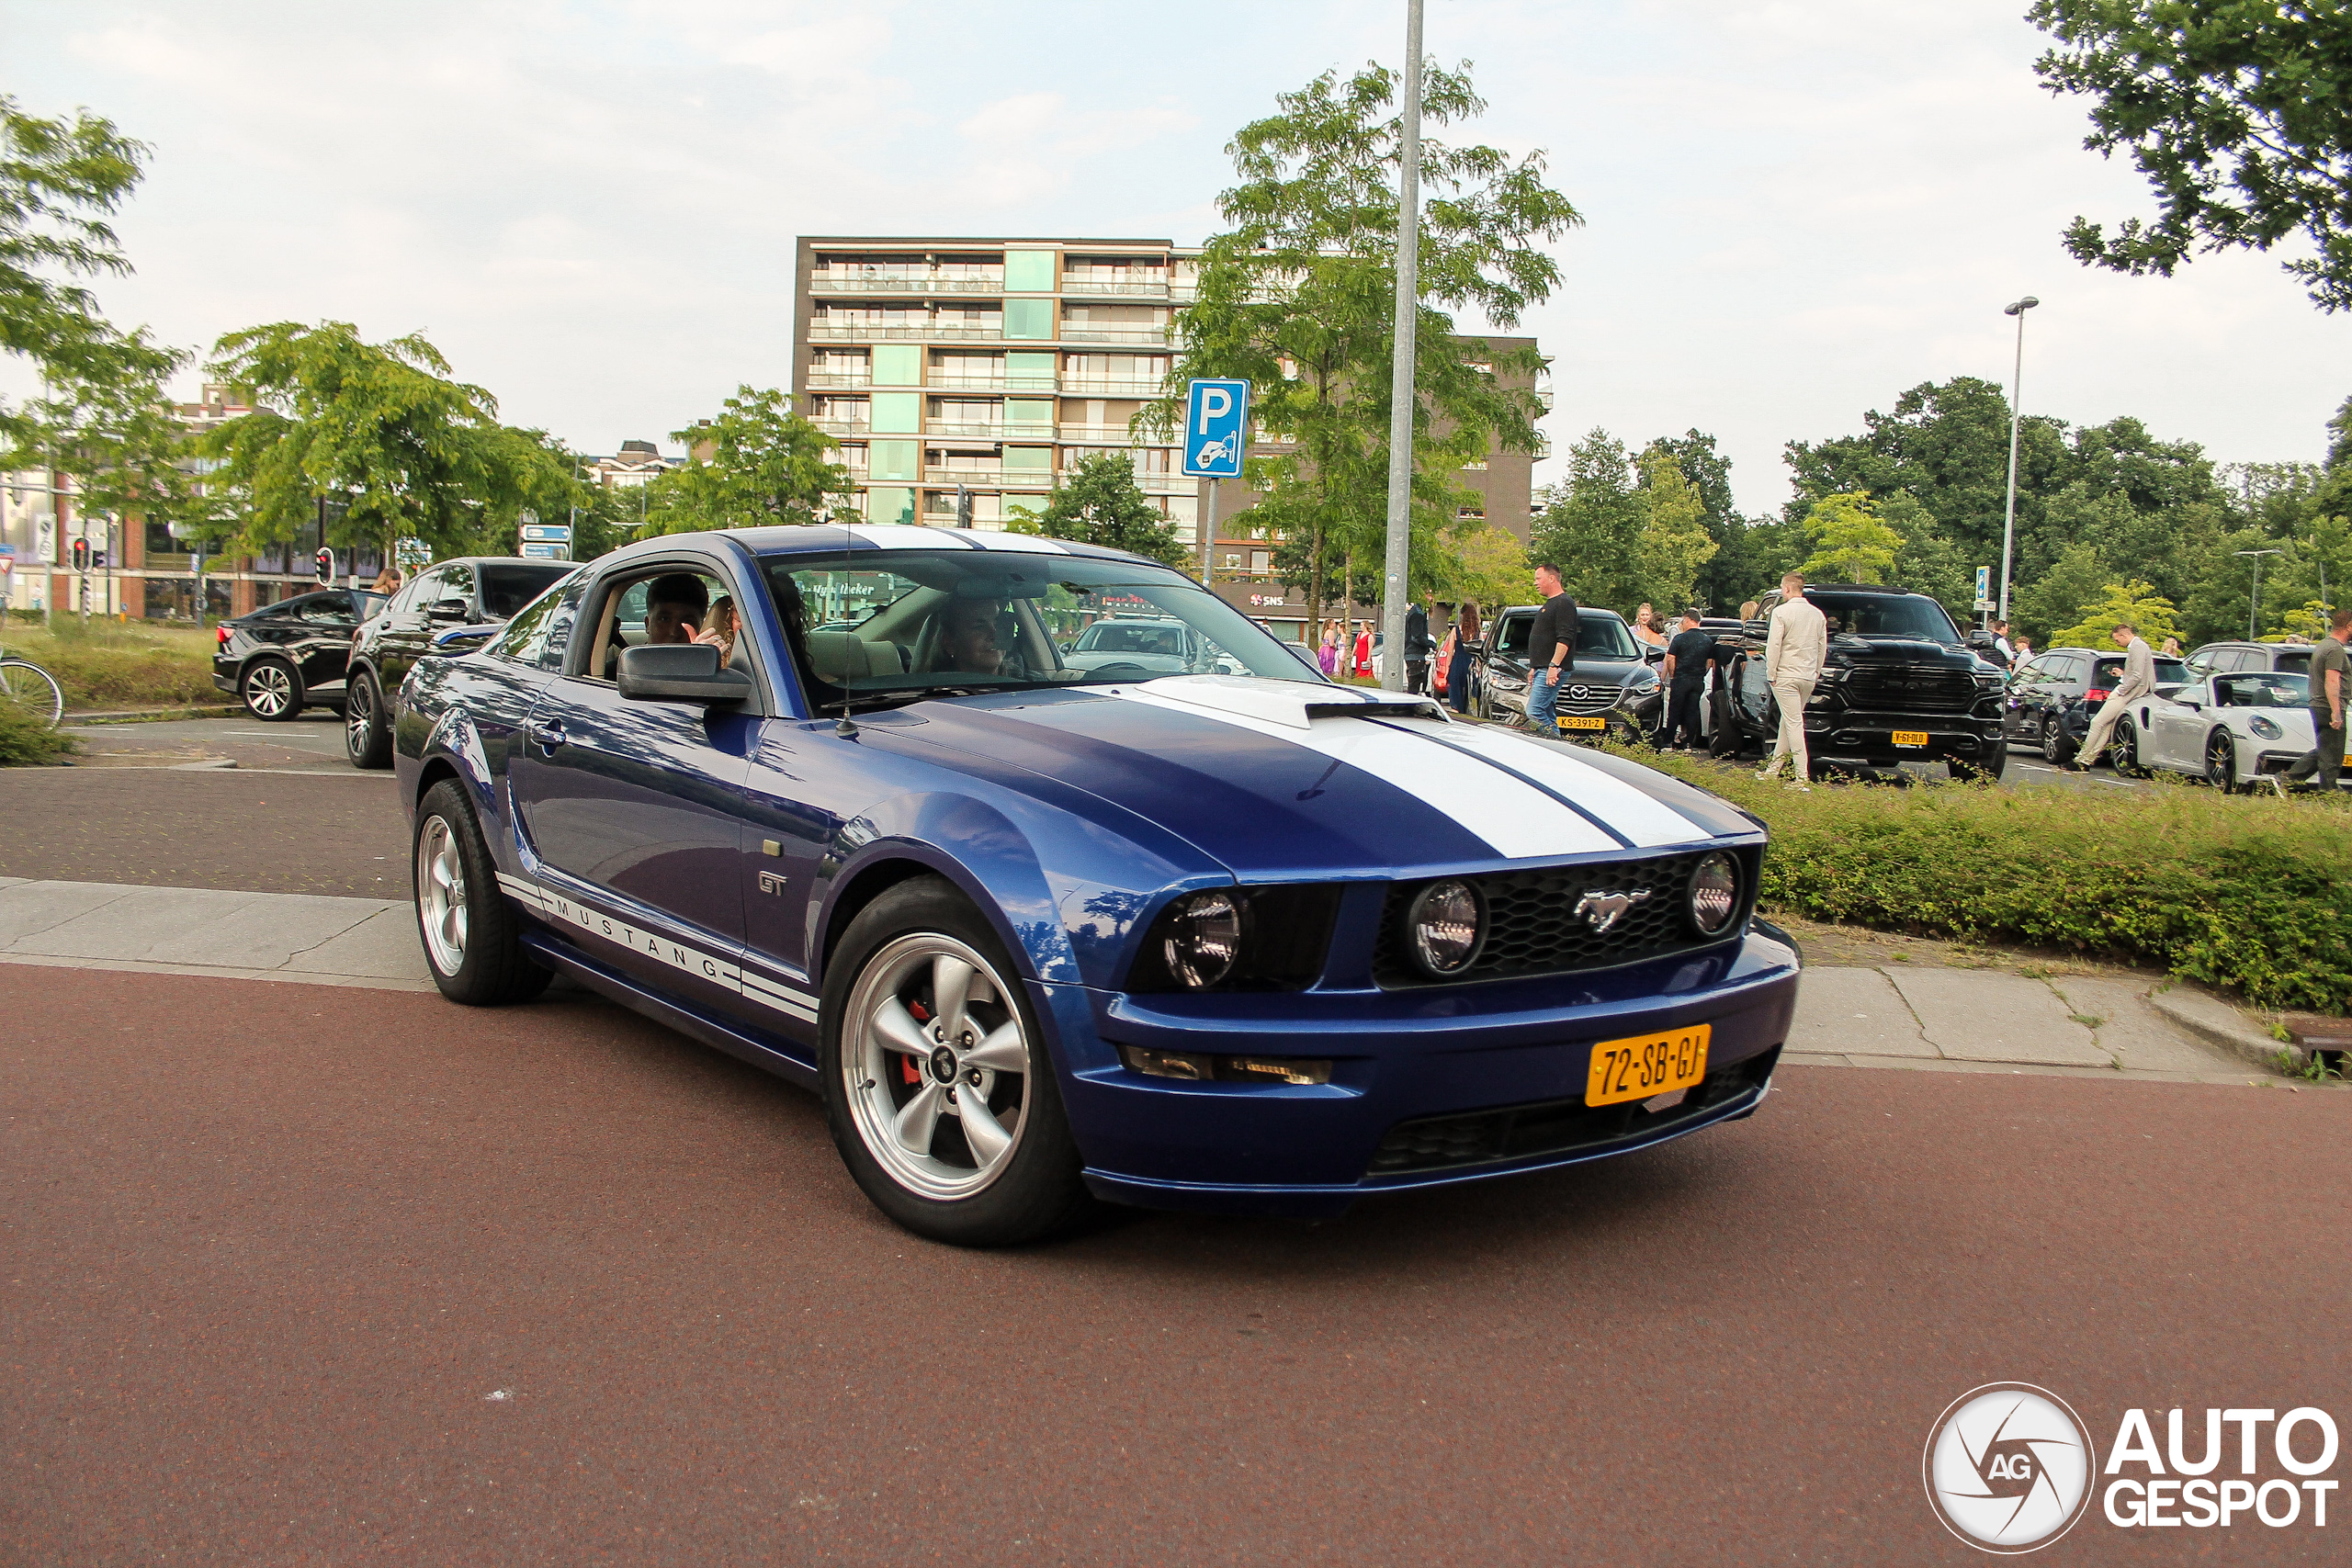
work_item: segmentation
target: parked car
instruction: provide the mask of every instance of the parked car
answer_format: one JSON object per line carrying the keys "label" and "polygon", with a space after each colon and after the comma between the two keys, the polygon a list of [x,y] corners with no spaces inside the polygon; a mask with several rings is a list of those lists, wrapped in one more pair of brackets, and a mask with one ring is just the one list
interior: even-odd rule
{"label": "parked car", "polygon": [[504,558],[461,558],[435,564],[417,574],[354,634],[350,642],[344,712],[347,755],[362,770],[390,767],[393,718],[385,695],[398,691],[415,660],[427,653],[437,637],[447,631],[504,622],[552,584],[577,570],[570,563]]}
{"label": "parked car", "polygon": [[2275,672],[2308,675],[2312,649],[2311,645],[2234,641],[2207,643],[2190,651],[2182,661],[2191,678],[2242,672]]}
{"label": "parked car", "polygon": [[[1661,717],[1661,686],[1655,661],[1647,657],[1623,617],[1606,609],[1580,606],[1577,643],[1555,705],[1558,731],[1562,739],[1645,739]],[[1537,605],[1521,605],[1498,611],[1475,660],[1473,683],[1480,692],[1474,709],[1480,717],[1525,726],[1530,643]]]}
{"label": "parked car", "polygon": [[2168,771],[2200,776],[2227,793],[2252,789],[2286,770],[2316,746],[2306,673],[2260,672],[2212,673],[2136,702],[2118,721],[2115,741],[2119,772]]}
{"label": "parked car", "polygon": [[[2007,676],[1998,665],[1972,650],[1942,605],[1930,596],[1883,584],[1820,583],[1804,591],[1827,621],[1828,640],[1824,668],[1804,717],[1809,760],[1816,773],[1840,766],[1887,769],[1906,761],[1942,762],[1954,778],[1999,778],[2007,756],[2001,739],[2001,700]],[[1767,752],[1776,740],[1780,718],[1765,670],[1770,615],[1782,600],[1777,588],[1759,601],[1759,617],[1746,624],[1713,702],[1711,742],[1719,756]]]}
{"label": "parked car", "polygon": [[[1752,915],[1766,837],[1759,822],[1707,794],[1623,760],[1450,720],[1429,700],[1329,682],[1197,582],[1132,555],[1019,535],[831,526],[714,532],[649,539],[601,558],[518,615],[478,655],[420,660],[400,695],[395,767],[413,835],[418,929],[436,984],[467,1005],[526,998],[557,972],[822,1095],[835,1145],[862,1190],[899,1224],[945,1242],[1002,1244],[1054,1231],[1095,1200],[1223,1213],[1338,1213],[1363,1196],[1611,1156],[1749,1113],[1760,1103],[1791,1021],[1799,973],[1794,943]],[[1039,607],[1091,590],[1141,596],[1248,671],[1152,678],[1065,663]],[[629,628],[652,578],[680,571],[737,599],[744,629],[727,662],[711,645],[641,645]],[[850,587],[879,607],[853,629],[805,630],[804,611]]]}
{"label": "parked car", "polygon": [[312,704],[341,709],[351,639],[359,624],[387,603],[386,596],[357,590],[329,589],[297,595],[218,625],[212,679],[217,689],[236,695],[252,717],[269,722],[289,721]]}
{"label": "parked car", "polygon": [[1064,661],[1068,667],[1093,671],[1117,665],[1129,667],[1128,680],[1159,675],[1212,672],[1240,673],[1240,666],[1229,659],[1223,659],[1190,626],[1177,618],[1121,615],[1101,619],[1085,627],[1066,649]]}
{"label": "parked car", "polygon": [[[2087,735],[2092,720],[2122,674],[2126,657],[2121,651],[2064,647],[2044,651],[2019,668],[2011,679],[2005,698],[2003,729],[2006,745],[2036,747],[2048,762],[2058,766],[2072,761]],[[2155,656],[2155,683],[2158,690],[2185,684],[2191,679],[2183,660]]]}

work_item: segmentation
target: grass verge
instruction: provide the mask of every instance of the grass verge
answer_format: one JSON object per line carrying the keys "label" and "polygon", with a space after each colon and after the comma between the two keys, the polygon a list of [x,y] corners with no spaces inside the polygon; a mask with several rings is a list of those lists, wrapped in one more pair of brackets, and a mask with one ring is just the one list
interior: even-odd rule
{"label": "grass verge", "polygon": [[2344,1014],[2352,999],[2352,814],[2332,801],[2224,797],[2208,787],[2159,781],[2132,792],[1966,785],[1818,784],[1809,793],[1756,782],[1749,773],[1636,750],[1623,753],[1721,795],[1764,819],[1773,834],[1760,892],[1765,908],[1905,933],[2066,949],[2165,968],[2181,976],[2238,990],[2255,1006]]}
{"label": "grass verge", "polygon": [[67,710],[149,706],[220,705],[225,699],[210,683],[214,634],[205,630],[93,619],[85,627],[77,617],[58,614],[46,629],[39,622],[12,619],[0,638],[9,653],[41,665],[54,676],[63,691]]}
{"label": "grass verge", "polygon": [[45,713],[38,718],[10,701],[0,700],[0,766],[22,766],[48,764],[77,749],[74,739],[48,728]]}

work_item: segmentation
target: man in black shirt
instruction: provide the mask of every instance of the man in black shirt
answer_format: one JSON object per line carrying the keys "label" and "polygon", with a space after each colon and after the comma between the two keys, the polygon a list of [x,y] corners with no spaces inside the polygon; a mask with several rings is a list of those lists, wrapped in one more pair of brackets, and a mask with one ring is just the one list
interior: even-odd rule
{"label": "man in black shirt", "polygon": [[1555,739],[1558,733],[1555,703],[1565,674],[1571,669],[1580,617],[1576,601],[1564,592],[1558,566],[1548,562],[1537,567],[1534,575],[1535,586],[1545,600],[1534,617],[1529,646],[1530,678],[1526,700],[1528,728],[1533,734]]}
{"label": "man in black shirt", "polygon": [[[1430,658],[1436,645],[1430,634],[1428,612],[1421,604],[1411,604],[1406,617],[1405,638],[1408,692],[1414,694],[1426,694]],[[1433,591],[1430,596],[1432,604],[1436,598]]]}
{"label": "man in black shirt", "polygon": [[1702,617],[1696,608],[1685,610],[1677,634],[1668,643],[1663,673],[1668,685],[1669,702],[1659,740],[1661,747],[1701,748],[1703,743],[1700,719],[1704,681],[1717,652],[1713,638],[1702,629]]}

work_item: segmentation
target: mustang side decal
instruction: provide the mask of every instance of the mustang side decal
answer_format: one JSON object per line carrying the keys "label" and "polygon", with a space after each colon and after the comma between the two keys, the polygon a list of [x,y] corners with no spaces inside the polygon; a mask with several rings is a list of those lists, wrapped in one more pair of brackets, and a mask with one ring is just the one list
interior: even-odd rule
{"label": "mustang side decal", "polygon": [[775,981],[622,918],[592,908],[560,895],[547,892],[527,880],[501,872],[497,879],[505,891],[548,919],[717,985],[806,1022],[814,1022],[818,1017],[813,999]]}

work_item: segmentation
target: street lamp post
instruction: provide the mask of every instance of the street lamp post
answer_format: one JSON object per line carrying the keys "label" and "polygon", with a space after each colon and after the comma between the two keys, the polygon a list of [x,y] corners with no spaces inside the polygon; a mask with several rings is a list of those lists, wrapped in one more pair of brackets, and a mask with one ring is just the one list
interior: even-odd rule
{"label": "street lamp post", "polygon": [[2022,336],[2026,311],[2041,303],[2035,297],[2026,296],[2004,308],[2004,313],[2016,318],[2018,324],[2012,389],[2012,425],[2008,457],[1999,600],[1996,619],[2007,621],[2009,606],[2021,408]]}
{"label": "street lamp post", "polygon": [[1413,442],[1417,404],[1416,331],[1418,323],[1419,174],[1421,99],[1423,0],[1408,0],[1408,39],[1400,154],[1386,529],[1382,623],[1385,650],[1380,684],[1389,692],[1407,687],[1404,638],[1408,603]]}
{"label": "street lamp post", "polygon": [[2258,617],[2260,558],[2283,554],[2281,548],[2233,551],[2236,556],[2254,558],[2254,580],[2250,601],[2248,641],[2256,641],[2256,625]]}

